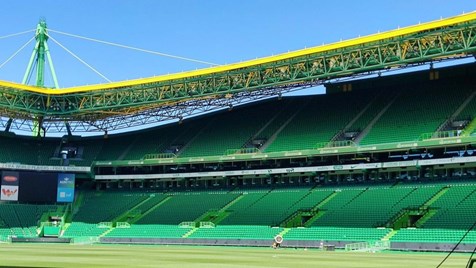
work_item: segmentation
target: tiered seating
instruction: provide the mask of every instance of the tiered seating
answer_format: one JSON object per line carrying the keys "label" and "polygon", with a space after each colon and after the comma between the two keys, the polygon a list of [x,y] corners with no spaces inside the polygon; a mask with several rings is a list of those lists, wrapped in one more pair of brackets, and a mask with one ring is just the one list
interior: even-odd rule
{"label": "tiered seating", "polygon": [[10,204],[2,204],[1,206],[0,213],[0,217],[6,227],[12,228],[15,227],[22,227],[22,225],[19,218],[16,213],[15,208],[15,206]]}
{"label": "tiered seating", "polygon": [[271,240],[283,230],[282,228],[272,228],[268,226],[246,225],[220,225],[214,228],[201,228],[189,236],[189,238],[222,239],[258,239]]}
{"label": "tiered seating", "polygon": [[351,131],[361,131],[365,129],[368,125],[382,110],[392,99],[395,95],[394,91],[390,89],[385,89],[384,93],[380,91],[375,92],[376,98],[374,99],[370,98],[369,100],[373,102],[371,104],[368,108],[352,125],[349,129]]}
{"label": "tiered seating", "polygon": [[[439,191],[442,187],[410,187],[379,188],[370,188],[362,193],[351,201],[342,207],[329,209],[323,216],[315,222],[315,225],[324,226],[362,227],[376,227],[383,226],[403,209],[420,207],[426,201]],[[337,196],[348,191],[343,190]]]}
{"label": "tiered seating", "polygon": [[64,231],[63,237],[70,238],[82,236],[98,236],[104,233],[107,229],[108,228],[99,228],[97,224],[96,223],[74,222]]}
{"label": "tiered seating", "polygon": [[144,238],[181,238],[185,234],[190,231],[190,228],[182,228],[177,225],[171,225],[149,224],[134,224],[127,228],[115,228],[104,237],[113,237]]}
{"label": "tiered seating", "polygon": [[84,203],[78,213],[74,215],[73,220],[75,222],[79,221],[89,223],[95,223],[111,221],[116,217],[148,198],[148,195],[137,193],[130,193],[98,192],[88,192]]}
{"label": "tiered seating", "polygon": [[[476,115],[476,98],[473,98],[461,112],[459,113],[458,118],[461,119],[474,119]],[[471,86],[466,85],[462,85],[459,87],[464,88],[462,87],[469,88],[466,90],[471,90]]]}
{"label": "tiered seating", "polygon": [[310,191],[306,188],[305,190],[273,191],[267,194],[257,193],[250,193],[246,195],[238,202],[232,205],[229,210],[234,212],[221,222],[222,225],[254,225],[277,226],[287,217],[295,211],[288,211],[288,208],[305,196]]}
{"label": "tiered seating", "polygon": [[[413,228],[401,229],[391,238],[391,241],[398,242],[422,242],[445,243],[457,243],[474,222],[474,208],[476,204],[474,185],[468,184],[456,184],[448,186],[447,192],[429,206],[432,209],[437,209],[436,214],[423,223],[422,227],[417,229]],[[476,231],[471,231],[462,243],[476,243]]]}
{"label": "tiered seating", "polygon": [[302,97],[287,97],[273,103],[280,108],[274,117],[274,119],[259,133],[258,137],[261,138],[269,139],[284,125],[297,110],[296,107],[300,107],[304,105]]}
{"label": "tiered seating", "polygon": [[413,85],[417,88],[404,88],[400,89],[400,95],[387,111],[382,116],[375,124],[369,133],[359,142],[362,145],[388,143],[392,142],[413,141],[418,140],[421,134],[434,132],[463,102],[469,93],[468,90],[449,90],[455,86],[445,84],[419,85]]}
{"label": "tiered seating", "polygon": [[11,229],[9,228],[0,228],[0,240],[3,236],[3,238],[13,235],[13,233]]}
{"label": "tiered seating", "polygon": [[437,228],[460,229],[468,229],[474,222],[474,209],[476,206],[476,195],[474,185],[452,185],[445,194],[433,203],[430,207],[438,209],[437,213],[422,225],[425,228]]}
{"label": "tiered seating", "polygon": [[164,153],[167,148],[173,144],[178,144],[185,145],[199,132],[202,127],[202,121],[198,119],[192,119],[190,120],[186,120],[181,124],[176,123],[155,129],[150,131],[138,132],[136,134],[132,139],[133,145],[127,153],[124,159],[139,159],[143,158],[145,154],[159,154]]}
{"label": "tiered seating", "polygon": [[319,240],[356,241],[373,241],[382,239],[386,235],[392,230],[388,228],[358,228],[328,227],[312,227],[310,228],[294,228],[289,231],[285,236],[285,240]]}
{"label": "tiered seating", "polygon": [[301,199],[290,207],[287,211],[292,212],[299,210],[309,210],[316,207],[316,206],[333,193],[333,191],[327,190],[313,190],[315,191],[311,191]]}
{"label": "tiered seating", "polygon": [[63,236],[67,237],[82,236],[95,236],[101,234],[108,229],[103,228],[98,228],[97,224],[101,222],[107,222],[112,220],[137,205],[148,197],[147,195],[136,193],[125,193],[103,192],[87,192],[84,203],[79,210],[73,217],[73,221],[69,227],[66,230]]}
{"label": "tiered seating", "polygon": [[102,143],[102,147],[96,158],[97,161],[114,159],[117,160],[121,160],[121,156],[130,145],[130,137],[125,137],[121,135],[116,137],[114,136],[106,139],[102,138],[98,138],[97,142]]}
{"label": "tiered seating", "polygon": [[159,203],[167,197],[167,195],[161,194],[153,194],[155,195],[151,197],[143,203],[136,207],[136,210],[138,210],[142,213],[146,212]]}
{"label": "tiered seating", "polygon": [[21,237],[33,237],[38,235],[36,229],[39,225],[39,221],[42,215],[47,212],[51,210],[56,210],[58,206],[52,205],[39,205],[17,204],[0,204],[0,217],[1,221],[0,230],[0,236],[5,235],[15,235]]}
{"label": "tiered seating", "polygon": [[213,209],[220,209],[238,196],[238,194],[227,194],[226,192],[218,193],[213,193],[203,192],[201,193],[179,193],[170,196],[170,199],[146,215],[137,222],[137,224],[152,224],[173,225],[177,225],[182,222],[193,221],[206,212]]}
{"label": "tiered seating", "polygon": [[[463,237],[467,230],[441,229],[416,229],[408,228],[406,229],[400,229],[390,240],[393,242],[414,242],[445,243],[457,243]],[[462,242],[465,243],[476,243],[476,231],[470,231]]]}
{"label": "tiered seating", "polygon": [[326,96],[317,96],[309,99],[308,103],[302,101],[305,106],[283,130],[278,135],[274,141],[265,151],[269,152],[286,151],[308,149],[314,149],[318,143],[330,141],[337,132],[345,127],[346,124],[356,115],[356,111],[363,109],[370,96],[369,91],[364,91],[357,94],[350,93],[344,94],[337,94]]}
{"label": "tiered seating", "polygon": [[[331,201],[323,205],[320,209],[325,212],[319,219],[319,221],[315,222],[314,225],[325,226],[342,226],[338,224],[342,221],[336,217],[332,217],[335,211],[339,210],[350,202],[365,190],[363,189],[338,189],[335,190],[337,194],[333,197]],[[335,191],[330,189],[328,190]]]}
{"label": "tiered seating", "polygon": [[393,208],[398,210],[408,208],[412,209],[417,208],[421,206],[438,192],[442,189],[443,185],[425,185],[414,187],[416,186],[410,186],[404,185],[400,187],[393,187],[394,190],[397,191],[402,188],[406,188],[410,187],[414,189],[411,193],[394,205]]}
{"label": "tiered seating", "polygon": [[[446,183],[361,186],[302,188],[266,190],[237,190],[230,192],[205,192],[157,194],[153,197],[149,194],[114,192],[87,192],[86,200],[74,217],[73,222],[63,235],[67,237],[104,235],[113,238],[152,238],[223,239],[272,239],[276,234],[283,233],[286,240],[315,240],[372,241],[384,238],[391,230],[387,228],[374,228],[386,224],[405,209],[418,209],[431,200],[430,208],[438,211],[424,223],[422,228],[397,230],[394,236],[390,236],[392,241],[455,242],[472,224],[476,202],[474,185],[458,182],[448,187]],[[292,228],[284,232],[282,228],[271,228],[279,225],[298,210],[308,210],[313,208],[318,208],[318,214],[309,227],[303,228]],[[107,221],[133,208],[147,213],[128,228],[99,228],[98,222]],[[216,222],[215,228],[181,228],[178,223],[197,220],[207,212],[223,209],[228,203],[229,205],[224,211],[226,218]],[[35,229],[25,230],[25,225],[18,223],[13,230],[0,229],[0,237],[6,233],[34,233]],[[476,235],[471,234],[467,239],[471,243],[476,242]],[[0,213],[0,218],[5,219],[4,213],[10,209],[6,206]],[[442,190],[437,200],[431,199]],[[25,219],[29,216],[21,215]],[[14,217],[12,221],[19,220]],[[438,238],[440,232],[442,237]]]}
{"label": "tiered seating", "polygon": [[207,124],[187,147],[181,155],[183,157],[207,156],[212,155],[224,155],[228,149],[239,149],[270,120],[277,111],[279,106],[275,104],[276,100],[271,102],[263,104],[259,106],[244,107],[240,107],[231,111],[224,112],[214,117],[212,122]]}
{"label": "tiered seating", "polygon": [[57,160],[49,160],[53,156],[56,148],[59,144],[59,140],[55,139],[41,139],[28,137],[14,136],[2,136],[0,138],[0,146],[2,149],[0,153],[0,162],[8,162],[38,165],[58,165],[61,163]]}
{"label": "tiered seating", "polygon": [[339,223],[335,226],[375,227],[375,224],[383,226],[389,218],[397,212],[391,207],[398,202],[411,192],[413,189],[406,188],[408,189],[400,189],[396,190],[390,189],[370,189],[364,192],[350,203],[338,210],[332,211],[332,217],[339,220]]}
{"label": "tiered seating", "polygon": [[75,143],[79,146],[83,146],[83,152],[81,158],[81,160],[72,158],[70,162],[72,165],[81,166],[89,166],[91,165],[93,161],[95,161],[97,156],[101,150],[103,145],[103,140],[101,139],[96,138],[94,139],[86,140],[82,140]]}

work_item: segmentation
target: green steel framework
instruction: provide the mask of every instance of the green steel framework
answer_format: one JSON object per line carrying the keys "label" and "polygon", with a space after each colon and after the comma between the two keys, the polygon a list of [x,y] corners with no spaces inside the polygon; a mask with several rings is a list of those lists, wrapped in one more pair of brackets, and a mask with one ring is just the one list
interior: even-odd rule
{"label": "green steel framework", "polygon": [[36,86],[40,87],[44,87],[44,78],[45,74],[44,70],[46,61],[45,56],[47,57],[55,88],[59,88],[58,82],[49,50],[48,43],[47,45],[48,37],[46,21],[43,19],[41,19],[37,26],[35,34],[36,44],[29,61],[27,68],[22,81],[22,84],[27,84],[29,78],[32,74],[33,67],[36,65]]}
{"label": "green steel framework", "polygon": [[0,87],[0,116],[7,118],[14,118],[14,122],[4,120],[0,123],[19,129],[28,129],[36,119],[40,117],[44,128],[62,133],[65,129],[65,125],[79,131],[105,131],[171,119],[178,119],[197,111],[201,112],[229,106],[239,103],[271,96],[297,88],[316,85],[332,79],[414,65],[439,60],[472,56],[476,49],[476,20],[468,22],[374,42],[291,58],[229,71],[165,81],[111,89],[56,95],[50,95],[31,92],[4,86]]}

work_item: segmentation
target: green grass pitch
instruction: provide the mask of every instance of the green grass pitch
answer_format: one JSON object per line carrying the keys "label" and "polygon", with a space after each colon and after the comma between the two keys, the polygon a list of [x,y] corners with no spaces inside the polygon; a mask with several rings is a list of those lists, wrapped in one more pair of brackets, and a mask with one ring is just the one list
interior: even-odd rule
{"label": "green grass pitch", "polygon": [[[298,249],[282,249],[239,247],[172,246],[106,245],[35,244],[0,244],[0,267],[26,266],[31,267],[178,267],[182,268],[187,267],[324,267],[328,268],[339,267],[385,268],[396,267],[436,267],[441,260],[445,257],[446,253],[408,253],[391,251],[372,253],[363,252],[353,253],[341,251],[331,252],[326,252],[314,249],[310,250]],[[450,257],[443,267],[465,267],[470,254],[455,254]]]}

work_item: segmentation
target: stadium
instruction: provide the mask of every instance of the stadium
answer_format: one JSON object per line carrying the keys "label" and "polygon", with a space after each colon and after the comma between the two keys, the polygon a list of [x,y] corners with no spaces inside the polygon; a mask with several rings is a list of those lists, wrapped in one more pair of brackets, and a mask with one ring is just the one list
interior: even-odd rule
{"label": "stadium", "polygon": [[[53,74],[54,88],[45,86],[45,67],[55,74],[47,43],[53,40],[45,21],[41,19],[34,33],[35,46],[23,83],[0,81],[0,155],[1,183],[0,220],[0,266],[47,267],[157,266],[232,267],[307,267],[320,264],[324,267],[403,267],[471,267],[476,245],[476,92],[476,11],[460,15],[324,45],[226,65],[133,80],[64,88],[59,88]],[[325,95],[291,96],[287,93],[318,86],[325,86]],[[467,60],[465,64],[448,64],[462,59]],[[35,77],[34,86],[26,82]],[[97,135],[82,136],[86,131]]]}

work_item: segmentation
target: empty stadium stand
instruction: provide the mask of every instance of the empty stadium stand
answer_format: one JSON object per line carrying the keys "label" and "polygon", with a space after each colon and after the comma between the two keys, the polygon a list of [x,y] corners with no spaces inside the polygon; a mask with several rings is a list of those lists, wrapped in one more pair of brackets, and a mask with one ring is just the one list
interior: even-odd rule
{"label": "empty stadium stand", "polygon": [[[474,208],[474,184],[457,181],[450,182],[422,183],[424,184],[406,183],[360,186],[325,186],[300,188],[220,191],[216,192],[174,192],[162,194],[151,194],[138,191],[132,192],[84,192],[84,203],[78,207],[71,224],[64,233],[63,237],[88,236],[104,236],[110,238],[145,238],[198,239],[247,239],[268,240],[279,234],[290,240],[339,241],[373,241],[387,239],[397,242],[424,242],[455,243],[475,221],[471,216]],[[398,228],[392,225],[404,211],[417,209],[427,207],[425,216],[418,218],[412,227]],[[287,220],[298,211],[312,211],[316,213],[306,218],[300,226],[285,227]],[[465,242],[476,243],[472,232]],[[100,226],[102,221],[115,221],[109,226]],[[123,217],[128,211],[138,215],[131,217]],[[18,222],[8,226],[29,226]],[[203,219],[207,224],[199,224]],[[118,221],[123,221],[128,224],[122,224]],[[17,232],[14,228],[9,232]]]}
{"label": "empty stadium stand", "polygon": [[[128,160],[169,157],[189,158],[205,156],[220,156],[228,154],[258,152],[282,152],[298,150],[315,149],[337,141],[348,140],[358,145],[368,145],[416,141],[425,137],[431,137],[431,133],[446,130],[452,122],[464,124],[461,133],[465,135],[471,135],[475,128],[476,99],[472,94],[474,90],[473,79],[467,77],[475,70],[471,65],[440,69],[438,80],[428,80],[428,70],[407,74],[354,81],[351,88],[345,91],[341,88],[348,83],[327,84],[328,94],[324,95],[297,97],[282,97],[223,110],[216,113],[199,116],[147,130],[100,137],[83,138],[74,136],[61,139],[53,138],[38,138],[18,137],[12,134],[4,134],[0,136],[0,144],[4,149],[0,154],[0,162],[45,165],[61,165],[61,150],[66,146],[74,147],[74,156],[70,156],[69,165],[89,166],[95,161]],[[348,131],[354,134],[351,138],[345,135]]]}
{"label": "empty stadium stand", "polygon": [[[283,97],[223,110],[217,113],[203,115],[147,130],[101,137],[84,138],[75,136],[58,138],[19,137],[11,133],[0,134],[0,162],[58,166],[64,163],[63,154],[66,149],[70,166],[90,166],[97,161],[111,162],[121,160],[138,162],[166,158],[180,159],[186,164],[163,166],[111,167],[107,172],[140,175],[120,182],[112,180],[78,189],[75,203],[68,212],[59,205],[0,203],[0,241],[6,237],[37,237],[51,231],[42,219],[47,211],[54,210],[63,215],[65,222],[50,232],[66,238],[90,237],[116,239],[234,240],[239,239],[270,240],[278,234],[290,241],[388,241],[402,243],[457,243],[474,224],[474,209],[476,205],[476,190],[474,165],[468,169],[463,160],[442,168],[436,158],[427,157],[427,148],[415,150],[412,145],[402,153],[413,153],[419,159],[436,159],[433,165],[416,166],[410,172],[406,167],[390,166],[376,170],[358,169],[341,170],[348,160],[358,164],[389,163],[394,151],[362,156],[354,152],[347,160],[335,154],[329,157],[305,155],[297,159],[274,159],[257,163],[243,161],[242,166],[232,162],[223,169],[223,162],[189,164],[189,160],[203,157],[261,153],[266,154],[320,149],[345,140],[347,146],[367,146],[379,144],[413,142],[438,137],[435,133],[451,129],[454,122],[462,125],[456,135],[473,135],[476,128],[476,102],[473,75],[476,69],[472,66],[453,67],[440,71],[439,80],[430,80],[427,71],[402,75],[331,84],[327,85],[328,95]],[[304,174],[248,174],[232,177],[210,175],[207,180],[197,177],[180,178],[181,169],[192,172],[223,170],[267,170],[270,165],[274,168],[307,167],[314,164],[332,166],[333,170],[321,175],[319,171]],[[455,149],[440,148],[439,156],[455,159],[463,154],[474,155],[474,146],[468,143]],[[154,175],[154,171],[172,176],[166,180],[143,180],[140,176]],[[476,231],[470,231],[464,242],[476,243]],[[458,68],[466,68],[468,76]]]}
{"label": "empty stadium stand", "polygon": [[0,236],[32,237],[37,237],[39,233],[39,229],[41,224],[40,221],[44,213],[57,210],[58,206],[54,205],[40,205],[18,204],[0,204]]}
{"label": "empty stadium stand", "polygon": [[[422,183],[398,183],[391,184],[326,186],[268,189],[237,189],[226,191],[207,191],[159,193],[148,191],[131,190],[125,191],[112,190],[106,191],[79,190],[79,198],[59,236],[68,238],[94,237],[148,239],[200,239],[223,240],[232,239],[270,240],[278,234],[290,241],[336,241],[361,242],[388,240],[392,242],[419,243],[457,243],[474,223],[475,185],[472,181],[453,180]],[[36,237],[40,235],[41,219],[48,212],[65,213],[64,208],[54,205],[15,204],[1,203],[0,208],[0,237]],[[423,211],[410,226],[400,227],[396,224],[408,211]],[[476,243],[476,231],[467,233],[464,243]],[[300,224],[289,225],[298,216],[302,216]]]}

